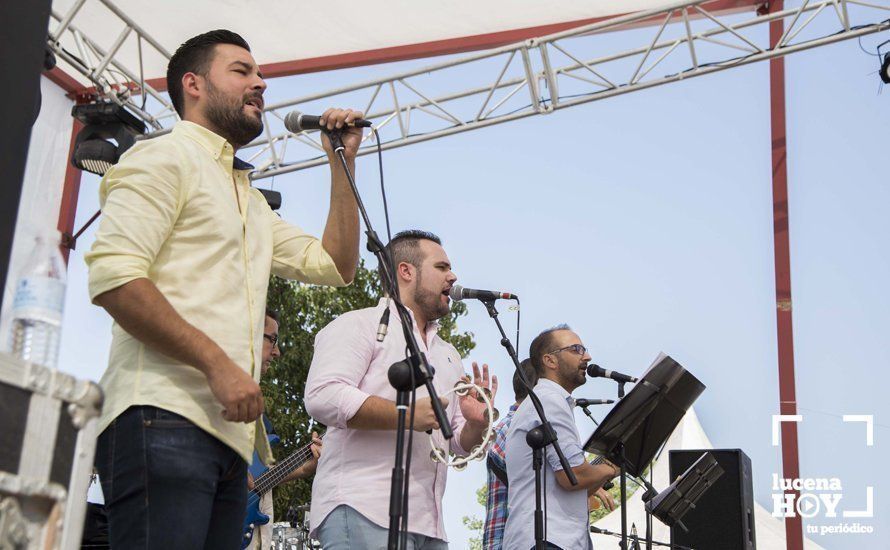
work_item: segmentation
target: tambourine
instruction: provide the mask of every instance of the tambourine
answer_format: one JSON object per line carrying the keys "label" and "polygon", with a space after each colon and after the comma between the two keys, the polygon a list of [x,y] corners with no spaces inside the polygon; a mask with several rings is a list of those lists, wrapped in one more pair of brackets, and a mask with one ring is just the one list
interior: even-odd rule
{"label": "tambourine", "polygon": [[486,415],[488,422],[481,444],[475,446],[466,457],[459,457],[450,452],[446,454],[444,450],[436,446],[431,433],[430,438],[431,451],[430,456],[431,461],[443,463],[447,467],[452,467],[459,471],[465,469],[468,463],[473,460],[485,460],[488,447],[494,440],[494,424],[499,416],[498,410],[493,406],[490,390],[469,382],[458,381],[452,389],[445,393],[442,397],[446,397],[453,393],[459,397],[466,396],[471,389],[477,389],[477,399],[486,405]]}

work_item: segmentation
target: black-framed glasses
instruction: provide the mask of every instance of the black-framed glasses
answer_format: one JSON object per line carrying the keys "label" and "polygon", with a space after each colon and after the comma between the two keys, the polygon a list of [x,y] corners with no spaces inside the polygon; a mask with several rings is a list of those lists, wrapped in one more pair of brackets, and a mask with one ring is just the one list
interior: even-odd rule
{"label": "black-framed glasses", "polygon": [[576,354],[583,356],[588,350],[584,345],[580,344],[574,344],[567,346],[548,352],[548,354],[556,354],[560,352],[569,350]]}
{"label": "black-framed glasses", "polygon": [[279,337],[279,335],[277,334],[265,334],[264,332],[263,337],[267,340],[268,340],[273,347],[277,345]]}

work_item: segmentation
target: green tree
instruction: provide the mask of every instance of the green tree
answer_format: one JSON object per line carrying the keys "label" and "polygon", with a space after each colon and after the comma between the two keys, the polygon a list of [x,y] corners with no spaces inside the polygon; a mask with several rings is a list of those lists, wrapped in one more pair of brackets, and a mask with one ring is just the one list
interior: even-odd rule
{"label": "green tree", "polygon": [[[462,524],[475,535],[468,539],[468,550],[483,550],[484,520],[479,518],[476,515],[462,516]],[[487,484],[476,490],[476,499],[478,504],[484,508],[487,506]]]}
{"label": "green tree", "polygon": [[[343,313],[376,305],[382,295],[377,270],[368,269],[361,261],[354,281],[350,286],[337,289],[329,287],[307,285],[274,277],[270,281],[267,303],[269,307],[280,313],[279,344],[282,356],[274,362],[261,383],[266,405],[266,412],[282,441],[274,450],[275,457],[279,460],[292,454],[310,440],[309,418],[304,407],[303,398],[306,380],[313,353],[314,338],[318,331]],[[475,347],[472,333],[458,331],[456,319],[467,314],[466,304],[454,301],[450,314],[440,320],[439,336],[454,345],[463,358]],[[284,484],[275,489],[275,500],[276,521],[283,520],[289,506],[310,502],[311,479]],[[390,330],[399,330],[397,318],[390,323]]]}

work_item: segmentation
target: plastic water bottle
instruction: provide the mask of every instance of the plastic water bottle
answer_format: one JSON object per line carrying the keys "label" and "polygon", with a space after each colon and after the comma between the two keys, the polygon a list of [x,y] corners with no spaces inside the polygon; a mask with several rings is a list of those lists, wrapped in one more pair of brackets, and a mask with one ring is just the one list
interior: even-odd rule
{"label": "plastic water bottle", "polygon": [[13,297],[11,340],[10,348],[13,355],[23,360],[56,369],[60,339],[65,290],[66,272],[64,263],[59,247],[60,237],[58,233],[45,231],[35,237],[33,250],[20,275]]}

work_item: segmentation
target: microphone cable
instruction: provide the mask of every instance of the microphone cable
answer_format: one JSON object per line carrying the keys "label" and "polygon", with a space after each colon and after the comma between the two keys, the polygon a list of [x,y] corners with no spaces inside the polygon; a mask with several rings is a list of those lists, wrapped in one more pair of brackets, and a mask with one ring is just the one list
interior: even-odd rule
{"label": "microphone cable", "polygon": [[[409,485],[415,420],[416,402],[416,383],[413,365],[409,358],[409,349],[406,341],[405,352],[405,357],[411,369],[409,369],[412,388],[410,398],[410,410],[407,427],[408,431],[405,452],[404,483],[401,488],[402,512],[401,524],[399,528],[399,549],[403,537],[407,538],[408,526],[408,509]],[[375,137],[377,152],[381,194],[387,235],[387,243],[391,242],[392,238],[387,196],[386,195],[384,175],[381,140],[377,128],[372,126],[371,129]],[[398,290],[396,273],[388,250],[384,246],[383,253],[383,260],[390,263],[389,270],[378,270],[381,278],[388,272],[392,278],[388,281],[381,281],[382,290],[391,289]],[[387,292],[386,310],[388,313],[392,297]]]}

